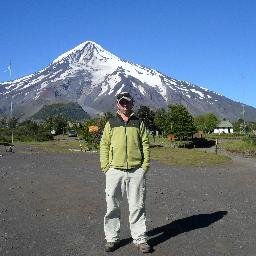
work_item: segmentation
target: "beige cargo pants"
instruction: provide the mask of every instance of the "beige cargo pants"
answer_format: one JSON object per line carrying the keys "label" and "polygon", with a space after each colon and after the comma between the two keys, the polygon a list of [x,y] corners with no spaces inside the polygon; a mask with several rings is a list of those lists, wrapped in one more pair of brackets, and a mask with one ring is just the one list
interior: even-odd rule
{"label": "beige cargo pants", "polygon": [[119,240],[120,230],[120,204],[122,200],[125,191],[126,191],[129,207],[129,219],[131,235],[133,239],[133,242],[137,244],[141,243],[146,242],[146,226],[145,205],[146,185],[145,172],[142,168],[127,170],[118,170],[111,167],[106,173],[106,195],[107,211],[104,220],[104,227],[105,237],[107,242],[115,242]]}

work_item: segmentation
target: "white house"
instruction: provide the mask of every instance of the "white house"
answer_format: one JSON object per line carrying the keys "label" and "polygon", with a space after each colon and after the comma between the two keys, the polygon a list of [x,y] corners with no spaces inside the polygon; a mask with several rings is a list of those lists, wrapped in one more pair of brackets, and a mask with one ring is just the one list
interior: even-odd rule
{"label": "white house", "polygon": [[232,123],[226,120],[224,120],[220,122],[214,130],[213,134],[214,133],[218,134],[225,133],[233,133],[233,127]]}

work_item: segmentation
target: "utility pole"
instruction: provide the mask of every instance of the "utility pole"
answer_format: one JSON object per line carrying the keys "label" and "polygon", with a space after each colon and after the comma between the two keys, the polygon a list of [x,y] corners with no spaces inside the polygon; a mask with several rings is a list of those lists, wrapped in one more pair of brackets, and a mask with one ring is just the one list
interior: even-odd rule
{"label": "utility pole", "polygon": [[[12,134],[11,133],[12,146],[14,142],[14,138],[13,123],[13,96],[11,96],[11,112],[10,119],[12,122],[12,126],[11,128]],[[9,68],[7,68],[9,72],[10,79],[10,81],[12,76],[11,63],[11,59],[8,67]]]}
{"label": "utility pole", "polygon": [[14,142],[14,137],[13,124],[14,126],[13,117],[13,103],[12,99],[13,101],[13,97],[12,95],[11,102],[11,114],[12,128],[11,127],[12,131],[11,137],[12,141],[12,145]]}
{"label": "utility pole", "polygon": [[242,133],[243,132],[245,132],[245,114],[244,103],[242,106],[243,111],[242,109],[242,113],[243,125]]}

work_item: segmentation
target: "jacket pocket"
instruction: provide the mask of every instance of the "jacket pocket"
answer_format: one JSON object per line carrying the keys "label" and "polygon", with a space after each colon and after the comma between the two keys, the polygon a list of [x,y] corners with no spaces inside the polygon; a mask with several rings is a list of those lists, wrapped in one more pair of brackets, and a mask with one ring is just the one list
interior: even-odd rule
{"label": "jacket pocket", "polygon": [[112,165],[117,167],[118,166],[122,167],[125,166],[127,161],[126,150],[124,147],[120,147],[117,146],[113,147],[112,148],[112,154],[111,152],[112,156]]}
{"label": "jacket pocket", "polygon": [[128,159],[131,163],[136,164],[136,165],[141,163],[142,161],[142,153],[139,147],[133,147],[129,149],[128,152]]}

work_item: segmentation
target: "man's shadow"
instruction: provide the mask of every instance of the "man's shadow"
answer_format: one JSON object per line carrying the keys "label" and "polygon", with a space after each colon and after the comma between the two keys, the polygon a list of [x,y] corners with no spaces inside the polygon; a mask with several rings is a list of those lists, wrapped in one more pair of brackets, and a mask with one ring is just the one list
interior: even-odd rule
{"label": "man's shadow", "polygon": [[[155,246],[168,240],[172,237],[174,237],[180,234],[191,231],[197,229],[207,227],[213,223],[223,218],[228,212],[226,211],[217,211],[217,212],[206,214],[201,214],[195,215],[181,219],[176,220],[170,223],[160,227],[155,228],[147,232],[148,239],[148,243],[152,246]],[[120,242],[120,247],[124,246],[132,242],[132,238],[130,236],[129,238],[123,239]]]}

